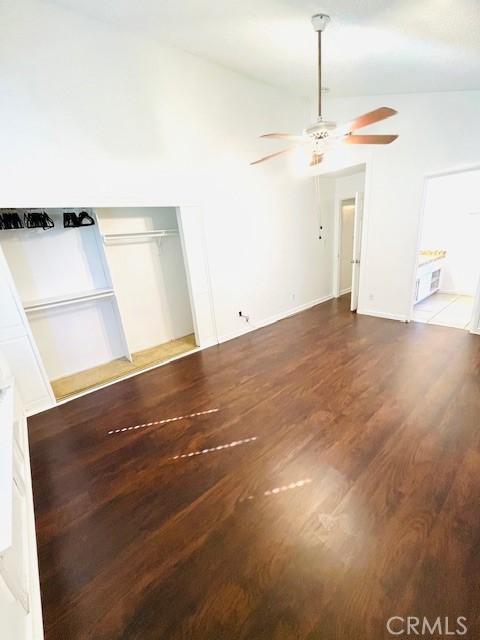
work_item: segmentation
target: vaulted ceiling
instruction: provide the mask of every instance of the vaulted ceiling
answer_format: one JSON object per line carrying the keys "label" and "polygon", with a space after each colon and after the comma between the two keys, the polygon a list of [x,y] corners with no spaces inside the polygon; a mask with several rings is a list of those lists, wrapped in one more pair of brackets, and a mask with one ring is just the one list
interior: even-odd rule
{"label": "vaulted ceiling", "polygon": [[286,88],[304,96],[313,96],[315,91],[316,43],[309,16],[319,11],[331,14],[332,21],[324,36],[324,83],[333,95],[346,96],[414,92],[480,89],[480,0],[52,0],[59,4],[95,18],[109,22],[170,44],[271,84]]}

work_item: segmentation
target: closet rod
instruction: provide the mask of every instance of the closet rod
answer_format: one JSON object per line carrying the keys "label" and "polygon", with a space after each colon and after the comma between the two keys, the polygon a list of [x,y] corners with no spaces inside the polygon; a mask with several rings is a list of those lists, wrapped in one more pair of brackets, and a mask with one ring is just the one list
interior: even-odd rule
{"label": "closet rod", "polygon": [[35,302],[24,303],[24,309],[26,313],[75,304],[88,301],[111,297],[115,295],[113,289],[102,289],[104,290],[93,291],[70,296],[59,297],[47,299]]}
{"label": "closet rod", "polygon": [[163,230],[156,230],[140,232],[122,233],[112,233],[103,235],[103,240],[105,244],[106,244],[112,241],[126,239],[137,239],[159,237],[174,236],[178,235],[178,230],[174,229],[165,229]]}

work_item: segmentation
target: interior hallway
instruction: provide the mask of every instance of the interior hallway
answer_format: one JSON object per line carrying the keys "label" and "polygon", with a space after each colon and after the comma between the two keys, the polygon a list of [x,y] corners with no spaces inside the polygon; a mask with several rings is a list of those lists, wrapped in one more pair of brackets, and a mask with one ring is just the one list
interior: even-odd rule
{"label": "interior hallway", "polygon": [[480,457],[480,394],[478,374],[480,343],[478,336],[441,327],[396,322],[349,313],[345,296],[218,346],[191,355],[30,418],[29,424],[46,640],[210,640],[375,639],[389,637],[384,626],[390,616],[466,616],[472,639],[480,632],[478,608]]}

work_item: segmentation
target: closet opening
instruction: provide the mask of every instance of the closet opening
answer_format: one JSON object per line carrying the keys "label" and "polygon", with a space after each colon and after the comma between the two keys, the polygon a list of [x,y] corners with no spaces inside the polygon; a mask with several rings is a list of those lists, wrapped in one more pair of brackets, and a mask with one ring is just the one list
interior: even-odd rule
{"label": "closet opening", "polygon": [[110,208],[27,209],[1,210],[0,243],[15,285],[20,302],[56,400],[62,400],[160,364],[196,349],[198,344],[195,334],[191,294],[186,266],[184,245],[176,207],[114,207]]}
{"label": "closet opening", "polygon": [[477,333],[479,324],[480,268],[480,254],[478,250],[478,240],[480,236],[480,209],[478,203],[478,183],[480,179],[480,168],[454,172],[428,177],[425,186],[423,214],[421,218],[412,297],[411,318],[414,322],[457,328]]}

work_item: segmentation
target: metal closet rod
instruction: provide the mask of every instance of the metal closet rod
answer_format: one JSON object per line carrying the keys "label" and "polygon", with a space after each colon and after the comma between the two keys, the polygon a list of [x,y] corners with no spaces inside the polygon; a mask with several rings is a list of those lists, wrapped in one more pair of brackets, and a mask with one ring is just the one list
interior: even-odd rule
{"label": "metal closet rod", "polygon": [[162,230],[156,230],[139,232],[123,233],[114,233],[104,234],[103,237],[104,242],[113,241],[119,239],[140,238],[161,237],[178,235],[178,229],[164,229]]}

